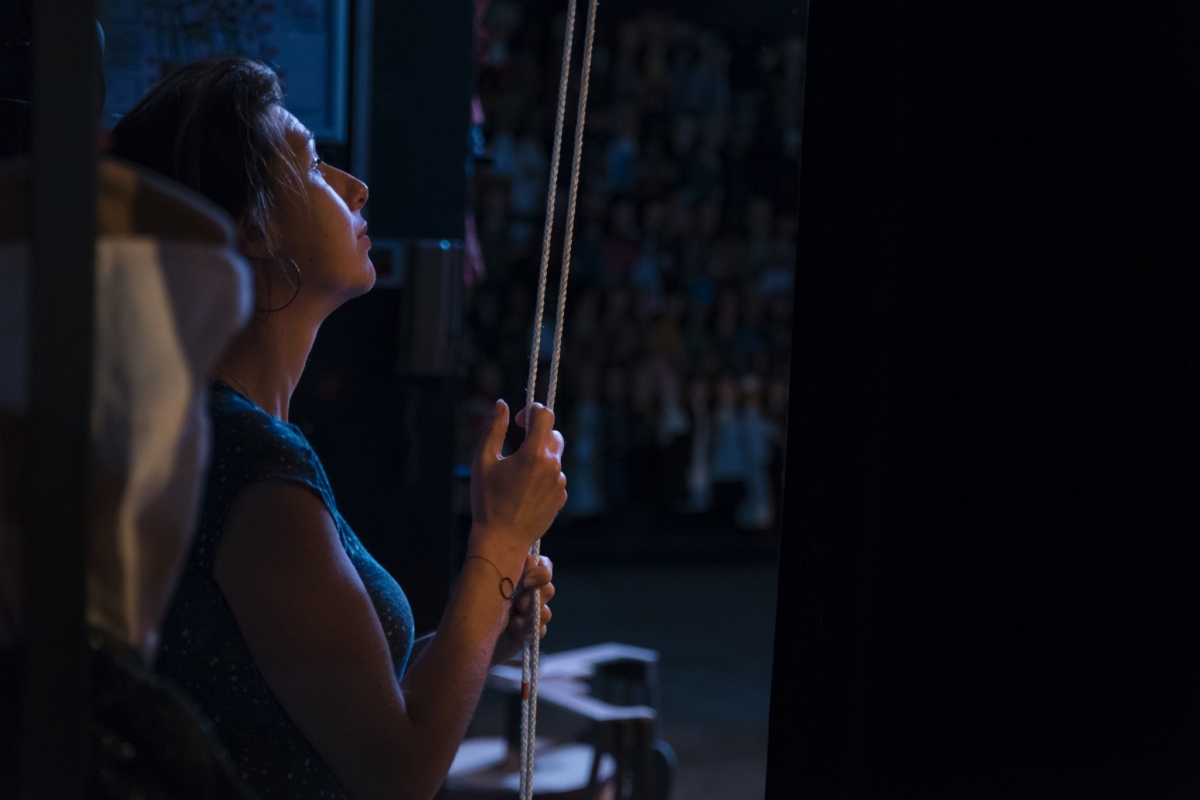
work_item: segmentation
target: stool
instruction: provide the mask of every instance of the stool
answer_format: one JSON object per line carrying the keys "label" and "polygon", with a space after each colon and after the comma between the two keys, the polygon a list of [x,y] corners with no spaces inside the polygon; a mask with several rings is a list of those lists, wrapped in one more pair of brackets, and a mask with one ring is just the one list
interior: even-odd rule
{"label": "stool", "polygon": [[[597,760],[595,745],[583,743],[558,743],[538,737],[535,747],[534,783],[535,797],[541,800],[616,800],[616,759],[610,754],[601,754]],[[511,747],[506,737],[478,737],[465,740],[457,754],[439,798],[446,800],[509,800],[519,795],[519,752]]]}
{"label": "stool", "polygon": [[[635,691],[643,698],[657,706],[656,653],[646,649],[611,643],[541,656],[538,677],[538,707],[551,706],[590,723],[588,733],[577,743],[538,737],[535,744],[534,797],[538,800],[666,800],[675,759],[668,745],[655,737],[657,710],[651,705],[616,705],[608,700],[615,694],[629,695]],[[462,743],[437,800],[513,800],[519,793],[519,755],[521,668],[519,662],[496,666],[490,671],[487,686],[510,697],[506,737],[470,737]],[[595,681],[605,698],[594,696],[589,681]]]}

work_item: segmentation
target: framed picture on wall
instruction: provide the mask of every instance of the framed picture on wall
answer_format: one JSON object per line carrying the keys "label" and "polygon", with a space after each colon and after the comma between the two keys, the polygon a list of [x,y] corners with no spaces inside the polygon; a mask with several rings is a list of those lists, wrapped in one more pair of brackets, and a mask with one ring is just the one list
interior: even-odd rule
{"label": "framed picture on wall", "polygon": [[221,55],[243,55],[270,64],[282,78],[288,108],[323,142],[345,143],[347,132],[348,52],[348,0],[102,0],[100,21],[104,29],[106,42],[104,65],[107,92],[104,116],[104,127],[110,127],[164,76],[185,63]]}

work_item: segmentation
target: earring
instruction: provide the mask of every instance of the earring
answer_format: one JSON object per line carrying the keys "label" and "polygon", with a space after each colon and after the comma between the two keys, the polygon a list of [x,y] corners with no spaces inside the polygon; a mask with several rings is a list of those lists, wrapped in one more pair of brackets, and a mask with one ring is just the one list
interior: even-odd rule
{"label": "earring", "polygon": [[302,283],[302,275],[300,269],[294,259],[285,257],[292,265],[296,273],[295,288],[293,295],[285,304],[277,308],[269,309],[255,307],[255,311],[262,313],[273,313],[284,310],[292,304],[298,296]]}

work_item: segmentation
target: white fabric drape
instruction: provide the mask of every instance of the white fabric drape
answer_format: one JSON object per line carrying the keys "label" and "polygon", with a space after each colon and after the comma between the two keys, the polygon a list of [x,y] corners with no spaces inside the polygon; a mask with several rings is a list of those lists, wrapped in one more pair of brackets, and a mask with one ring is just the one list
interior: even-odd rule
{"label": "white fabric drape", "polygon": [[[220,244],[160,241],[144,237],[99,238],[96,253],[96,348],[91,428],[93,496],[88,567],[88,621],[149,657],[157,650],[157,633],[193,534],[208,455],[207,375],[232,338],[251,316],[253,287],[248,266],[234,248]],[[26,243],[0,244],[0,412],[22,414],[27,400],[27,298],[29,247]],[[0,533],[0,604],[14,607],[12,530]],[[0,648],[11,636],[0,617]],[[0,507],[0,526],[11,523]]]}

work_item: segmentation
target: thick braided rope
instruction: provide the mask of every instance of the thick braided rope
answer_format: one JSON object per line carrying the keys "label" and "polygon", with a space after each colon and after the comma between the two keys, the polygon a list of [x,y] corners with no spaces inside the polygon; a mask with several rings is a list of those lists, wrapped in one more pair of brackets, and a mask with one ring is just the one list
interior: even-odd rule
{"label": "thick braided rope", "polygon": [[[584,132],[586,107],[593,50],[595,19],[598,0],[590,0],[584,50],[570,181],[569,197],[548,394],[546,407],[553,410],[555,404],[565,317],[565,310]],[[533,800],[532,783],[536,734],[538,669],[540,650],[540,620],[542,605],[540,591],[536,589],[533,596],[534,639],[526,645],[523,655],[523,683],[528,686],[528,698],[523,704],[523,725],[522,738],[525,750],[521,771],[520,800]],[[564,41],[564,71],[560,81],[559,113],[556,120],[555,157],[554,173],[557,174],[558,151],[561,146],[561,131],[565,115],[565,90],[569,68],[569,42]],[[548,270],[550,236],[553,210],[552,205],[548,210],[542,269],[539,279],[539,295],[537,324],[540,346],[540,330],[544,304],[544,288]],[[573,36],[575,0],[571,0],[568,14],[567,37]],[[538,353],[534,351],[528,397],[532,397]],[[531,548],[535,559],[540,558],[540,540]]]}
{"label": "thick braided rope", "polygon": [[[569,76],[576,12],[576,0],[568,0],[568,6],[550,172],[549,176],[545,222],[526,398],[526,413],[527,427],[535,392],[544,310],[545,295],[556,200],[556,195]],[[536,727],[535,704],[532,700],[536,679],[532,648],[527,643],[522,652],[522,695],[520,749],[520,800],[532,800],[532,777]],[[537,557],[540,553],[540,540],[530,551]],[[540,632],[539,617],[535,617],[535,640]],[[540,598],[535,591],[535,606]]]}

